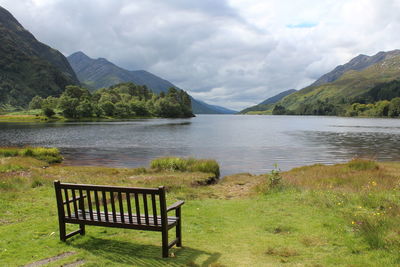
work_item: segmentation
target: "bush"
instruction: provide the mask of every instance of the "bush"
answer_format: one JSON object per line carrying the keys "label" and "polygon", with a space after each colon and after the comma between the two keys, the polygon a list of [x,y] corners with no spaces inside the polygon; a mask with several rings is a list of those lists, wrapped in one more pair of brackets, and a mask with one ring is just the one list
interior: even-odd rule
{"label": "bush", "polygon": [[278,167],[278,165],[276,164],[274,164],[274,168],[270,173],[268,177],[269,179],[269,188],[276,188],[280,186],[281,184],[282,177],[280,173],[281,171]]}
{"label": "bush", "polygon": [[217,179],[220,175],[220,171],[218,163],[214,160],[206,159],[183,158],[173,157],[165,157],[163,158],[156,159],[152,161],[150,166],[152,169],[172,171],[178,171],[185,172],[183,171],[193,172],[197,172],[210,173],[214,174]]}
{"label": "bush", "polygon": [[361,171],[366,170],[370,170],[379,169],[379,165],[375,162],[371,160],[361,159],[354,159],[347,163],[347,164],[350,169],[355,170]]}
{"label": "bush", "polygon": [[44,107],[46,108],[43,108],[43,112],[46,117],[50,118],[55,115],[55,111],[52,109],[48,107]]}

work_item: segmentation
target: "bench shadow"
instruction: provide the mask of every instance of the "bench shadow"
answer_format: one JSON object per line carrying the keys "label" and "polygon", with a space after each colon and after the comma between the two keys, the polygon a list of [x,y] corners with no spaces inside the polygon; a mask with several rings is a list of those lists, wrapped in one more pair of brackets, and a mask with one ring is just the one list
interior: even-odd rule
{"label": "bench shadow", "polygon": [[[161,246],[141,244],[130,242],[91,237],[86,237],[85,240],[66,242],[71,246],[81,250],[85,250],[97,257],[101,257],[114,263],[118,263],[139,266],[208,266],[213,263],[217,262],[221,255],[220,253],[212,253],[187,247],[173,249],[169,250],[174,253],[176,257],[162,258],[161,253]],[[196,260],[201,262],[199,263],[195,263]]]}

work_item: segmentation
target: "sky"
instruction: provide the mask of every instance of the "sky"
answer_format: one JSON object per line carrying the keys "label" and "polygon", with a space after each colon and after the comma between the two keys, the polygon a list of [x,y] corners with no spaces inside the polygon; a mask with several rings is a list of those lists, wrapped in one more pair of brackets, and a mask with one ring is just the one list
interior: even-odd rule
{"label": "sky", "polygon": [[102,57],[128,70],[147,70],[173,83],[196,98],[210,103],[238,110],[260,103],[267,98],[289,89],[302,89],[338,65],[343,64],[359,54],[373,55],[380,51],[400,49],[400,0],[167,0],[0,0],[0,5],[12,13],[21,24],[39,40],[58,50],[67,56],[79,50],[94,58]]}

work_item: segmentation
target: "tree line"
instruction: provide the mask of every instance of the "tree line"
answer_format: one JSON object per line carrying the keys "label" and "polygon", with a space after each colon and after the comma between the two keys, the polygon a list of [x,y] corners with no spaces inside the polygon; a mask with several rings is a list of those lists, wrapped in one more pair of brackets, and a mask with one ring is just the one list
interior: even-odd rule
{"label": "tree line", "polygon": [[58,113],[68,119],[93,118],[93,117],[102,118],[112,117],[119,118],[144,117],[159,117],[172,118],[193,117],[190,97],[185,91],[171,87],[166,93],[155,94],[144,85],[141,86],[130,83],[122,83],[106,88],[100,89],[92,93],[85,88],[77,86],[67,86],[65,90],[60,97],[56,97],[50,96],[46,98],[35,96],[29,104],[29,109],[41,109],[46,117],[51,117]]}

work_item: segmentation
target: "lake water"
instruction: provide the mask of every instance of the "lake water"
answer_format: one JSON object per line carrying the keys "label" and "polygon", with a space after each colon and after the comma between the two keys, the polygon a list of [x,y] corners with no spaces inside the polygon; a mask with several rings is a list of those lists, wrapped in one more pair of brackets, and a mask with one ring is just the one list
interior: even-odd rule
{"label": "lake water", "polygon": [[57,147],[61,149],[67,165],[100,165],[124,167],[132,167],[147,166],[152,159],[164,156],[177,156],[215,159],[220,163],[222,175],[243,172],[256,174],[269,172],[275,163],[284,171],[294,167],[319,163],[331,164],[346,161],[354,157],[366,157],[385,161],[400,160],[400,119],[351,118],[303,116],[257,116],[235,115],[199,115],[195,118],[187,119],[157,119],[116,122],[51,123],[45,124],[22,124],[0,123],[0,146],[36,146]]}

